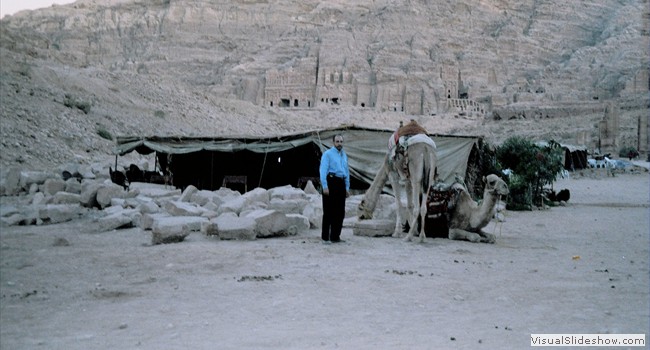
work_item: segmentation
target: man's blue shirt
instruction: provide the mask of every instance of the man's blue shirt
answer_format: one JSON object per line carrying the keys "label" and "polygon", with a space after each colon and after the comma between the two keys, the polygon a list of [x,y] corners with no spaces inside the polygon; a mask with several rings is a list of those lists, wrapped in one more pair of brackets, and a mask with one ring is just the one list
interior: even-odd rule
{"label": "man's blue shirt", "polygon": [[323,190],[328,188],[327,181],[327,175],[331,173],[340,178],[344,178],[345,182],[346,190],[349,190],[350,186],[350,179],[348,165],[348,157],[344,150],[338,151],[334,146],[322,154],[320,165],[320,179]]}

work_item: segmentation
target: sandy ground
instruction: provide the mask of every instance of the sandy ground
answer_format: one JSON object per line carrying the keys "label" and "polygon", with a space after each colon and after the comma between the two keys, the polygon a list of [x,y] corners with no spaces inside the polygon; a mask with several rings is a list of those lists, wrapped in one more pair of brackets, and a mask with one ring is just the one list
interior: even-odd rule
{"label": "sandy ground", "polygon": [[0,349],[442,349],[528,349],[531,333],[648,333],[650,315],[649,288],[650,177],[645,173],[633,175],[578,177],[556,182],[555,189],[570,188],[572,196],[568,206],[529,212],[507,212],[506,223],[487,226],[499,240],[493,245],[428,238],[424,244],[404,242],[398,239],[353,236],[349,227],[343,233],[346,244],[322,245],[316,229],[291,237],[242,242],[220,241],[193,233],[183,243],[151,246],[151,234],[135,228],[96,234],[92,218],[58,225],[0,228]]}

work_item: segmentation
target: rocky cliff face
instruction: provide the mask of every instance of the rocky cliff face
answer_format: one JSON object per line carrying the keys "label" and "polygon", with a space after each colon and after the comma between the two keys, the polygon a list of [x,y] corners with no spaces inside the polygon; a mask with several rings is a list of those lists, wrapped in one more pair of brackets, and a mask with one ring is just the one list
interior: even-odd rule
{"label": "rocky cliff face", "polygon": [[[47,162],[54,159],[85,159],[110,151],[109,135],[159,134],[192,135],[279,133],[349,123],[392,128],[402,119],[419,118],[424,124],[448,126],[431,132],[480,133],[499,134],[494,119],[525,115],[529,119],[557,119],[589,115],[580,131],[593,134],[605,102],[615,101],[629,111],[630,125],[648,110],[648,1],[628,0],[570,1],[508,0],[414,1],[330,1],[246,0],[215,2],[180,0],[141,1],[136,0],[83,0],[70,5],[20,13],[0,20],[0,67],[2,94],[2,164]],[[537,137],[553,136],[552,128],[540,128]],[[574,142],[574,132],[558,137]]]}

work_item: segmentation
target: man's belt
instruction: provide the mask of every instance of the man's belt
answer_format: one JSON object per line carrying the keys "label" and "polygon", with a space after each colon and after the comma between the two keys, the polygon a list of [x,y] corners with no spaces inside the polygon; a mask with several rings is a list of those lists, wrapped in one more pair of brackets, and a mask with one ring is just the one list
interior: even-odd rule
{"label": "man's belt", "polygon": [[344,180],[345,178],[346,177],[337,176],[337,175],[333,173],[330,173],[326,176],[329,178],[335,178]]}

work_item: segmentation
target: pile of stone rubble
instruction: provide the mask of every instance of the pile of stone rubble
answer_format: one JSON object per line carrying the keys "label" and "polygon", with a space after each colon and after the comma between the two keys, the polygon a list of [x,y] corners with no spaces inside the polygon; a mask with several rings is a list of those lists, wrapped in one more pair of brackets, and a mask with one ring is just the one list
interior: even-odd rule
{"label": "pile of stone rubble", "polygon": [[[260,238],[290,236],[310,229],[319,228],[322,218],[322,198],[311,182],[303,190],[288,185],[269,189],[257,188],[243,194],[224,187],[214,191],[200,190],[191,185],[182,191],[169,186],[144,183],[132,183],[127,190],[108,179],[108,170],[98,167],[88,169],[78,178],[63,179],[61,175],[42,171],[27,171],[16,168],[9,169],[0,180],[1,201],[0,210],[0,225],[42,225],[58,223],[90,217],[95,225],[93,231],[104,232],[122,228],[137,227],[152,232],[152,244],[179,242],[194,231],[226,240],[249,240]],[[354,226],[354,234],[373,236],[391,234],[394,226],[394,198],[383,194],[375,214],[375,219],[361,223],[356,221],[356,210],[362,195],[349,197],[346,206],[346,226]]]}

